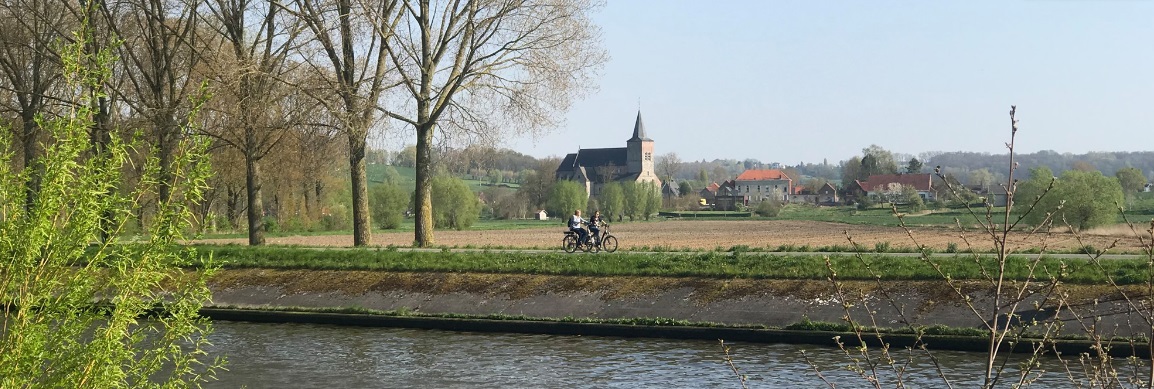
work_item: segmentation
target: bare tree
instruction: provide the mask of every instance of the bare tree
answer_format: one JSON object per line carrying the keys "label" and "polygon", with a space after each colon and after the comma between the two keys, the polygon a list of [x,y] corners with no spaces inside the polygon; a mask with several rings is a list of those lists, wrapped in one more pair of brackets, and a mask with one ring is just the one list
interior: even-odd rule
{"label": "bare tree", "polygon": [[675,175],[680,172],[682,162],[678,155],[674,152],[669,152],[656,157],[655,161],[656,169],[663,181],[668,181],[674,178]]}
{"label": "bare tree", "polygon": [[209,18],[207,23],[222,40],[218,50],[208,51],[205,56],[211,77],[215,79],[214,95],[219,121],[217,126],[206,128],[205,133],[222,143],[239,151],[244,161],[247,204],[247,227],[250,245],[264,244],[263,203],[261,160],[276,147],[292,125],[301,121],[299,116],[311,112],[292,105],[291,90],[278,80],[290,78],[291,67],[287,60],[288,56],[295,54],[300,30],[299,19],[291,17],[272,0],[213,0],[207,4]]}
{"label": "bare tree", "polygon": [[180,140],[190,126],[190,114],[199,104],[200,80],[193,74],[199,63],[197,35],[200,20],[197,12],[202,0],[157,1],[153,0],[124,0],[113,2],[93,0],[99,7],[111,32],[124,42],[116,46],[120,61],[117,76],[123,79],[123,84],[117,84],[114,98],[128,105],[133,113],[149,124],[148,133],[159,161],[159,181],[158,201],[167,203],[171,196],[171,183],[175,180],[170,169]]}
{"label": "bare tree", "polygon": [[51,96],[53,89],[57,88],[62,76],[62,66],[56,48],[59,41],[68,39],[67,29],[76,23],[59,6],[57,1],[39,0],[0,1],[0,76],[4,77],[4,83],[0,84],[13,99],[1,102],[0,110],[13,113],[19,118],[19,125],[13,127],[15,138],[20,140],[21,164],[15,168],[27,170],[29,180],[25,190],[26,196],[25,207],[31,206],[38,186],[39,175],[35,166],[35,161],[40,153],[37,146],[41,135],[37,121],[38,117],[51,115],[47,108],[54,100]]}
{"label": "bare tree", "polygon": [[369,245],[371,239],[365,155],[367,146],[367,135],[376,120],[376,113],[381,95],[386,88],[387,47],[383,42],[392,36],[398,17],[398,0],[378,0],[374,1],[338,0],[328,2],[321,0],[294,0],[292,10],[306,25],[320,51],[317,56],[305,54],[304,59],[319,74],[324,76],[327,90],[338,97],[336,104],[323,97],[329,94],[315,95],[317,102],[337,118],[349,144],[349,159],[353,204],[353,237],[355,246]]}
{"label": "bare tree", "polygon": [[433,233],[431,180],[434,137],[460,136],[490,141],[500,138],[507,129],[533,131],[555,126],[561,113],[569,108],[571,101],[594,87],[592,77],[607,58],[600,46],[599,30],[588,16],[598,4],[590,0],[404,0],[403,17],[395,36],[387,40],[388,53],[396,64],[406,105],[404,110],[389,110],[389,117],[414,127],[416,134],[416,216],[415,243],[423,248],[434,244]]}

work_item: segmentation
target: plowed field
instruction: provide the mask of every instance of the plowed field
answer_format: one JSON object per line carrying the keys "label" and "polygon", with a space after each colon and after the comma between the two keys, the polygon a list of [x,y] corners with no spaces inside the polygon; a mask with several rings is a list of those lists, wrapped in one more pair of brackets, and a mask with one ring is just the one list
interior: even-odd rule
{"label": "plowed field", "polygon": [[[618,237],[621,248],[656,248],[709,250],[743,245],[753,248],[777,248],[782,245],[808,246],[812,249],[834,246],[850,246],[850,240],[871,250],[879,243],[888,243],[891,248],[914,247],[914,242],[942,251],[954,242],[960,251],[970,247],[984,250],[993,247],[990,238],[973,229],[964,234],[955,228],[927,227],[913,228],[912,236],[900,227],[869,226],[807,221],[700,221],[669,220],[665,221],[616,223],[612,227],[612,234]],[[454,247],[485,247],[559,249],[564,227],[555,222],[537,229],[465,231],[437,230],[434,245]],[[1050,250],[1075,248],[1079,246],[1077,237],[1072,233],[1033,234],[1016,233],[1010,236],[1011,248],[1040,247]],[[332,235],[324,236],[268,237],[268,244],[319,246],[352,246],[352,235]],[[1087,234],[1082,237],[1082,241],[1098,249],[1106,248],[1116,241],[1119,249],[1126,251],[1137,251],[1141,244],[1132,234],[1121,231],[1102,234]],[[382,246],[410,246],[413,240],[413,232],[374,232],[371,244]],[[205,242],[246,244],[247,239],[214,239]]]}

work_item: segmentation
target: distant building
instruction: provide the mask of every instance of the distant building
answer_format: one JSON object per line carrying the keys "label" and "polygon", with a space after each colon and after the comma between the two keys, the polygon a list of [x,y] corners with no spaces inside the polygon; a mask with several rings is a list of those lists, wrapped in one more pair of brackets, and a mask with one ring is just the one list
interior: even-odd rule
{"label": "distant building", "polygon": [[538,210],[535,214],[536,219],[539,220],[548,220],[548,215],[546,211],[544,210]]}
{"label": "distant building", "polygon": [[556,179],[574,181],[584,186],[589,196],[597,196],[605,184],[611,182],[652,182],[660,189],[662,182],[654,172],[654,141],[647,137],[640,113],[638,111],[632,137],[626,141],[626,147],[619,148],[580,149],[575,153],[568,154],[562,161],[556,171]]}
{"label": "distant building", "polygon": [[904,186],[912,186],[924,201],[933,201],[936,197],[933,185],[933,174],[885,174],[883,175],[872,175],[865,181],[855,180],[846,191],[848,196],[859,198],[866,195],[877,201],[884,201],[888,193],[898,191]]}
{"label": "distant building", "polygon": [[781,170],[777,169],[750,169],[740,174],[734,181],[734,188],[739,196],[743,197],[745,205],[754,205],[764,200],[773,199],[780,202],[788,202],[790,194],[794,193],[792,179]]}

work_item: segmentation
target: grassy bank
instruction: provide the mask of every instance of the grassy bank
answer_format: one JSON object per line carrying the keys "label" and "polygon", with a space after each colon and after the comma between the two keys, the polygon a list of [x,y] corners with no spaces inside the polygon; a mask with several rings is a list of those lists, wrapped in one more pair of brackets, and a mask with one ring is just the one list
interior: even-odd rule
{"label": "grassy bank", "polygon": [[[590,255],[555,253],[491,251],[456,252],[444,251],[436,252],[387,249],[320,249],[285,247],[199,246],[202,255],[212,254],[225,268],[256,268],[414,272],[461,272],[596,276],[642,276],[822,280],[829,276],[825,255],[779,255],[767,253],[709,252],[667,254],[623,253]],[[1120,284],[1138,284],[1150,279],[1146,260],[1122,259],[1104,261],[1101,268],[1087,261],[1042,257],[1034,279],[1060,278],[1063,282],[1078,284],[1105,284],[1111,279]],[[842,280],[935,280],[943,277],[921,258],[868,254],[861,257],[847,254],[828,256],[829,262]],[[982,279],[995,268],[993,258],[961,254],[953,257],[934,257],[933,261],[953,279]],[[1006,264],[1007,278],[1013,280],[1028,280],[1032,257],[1014,256]]]}

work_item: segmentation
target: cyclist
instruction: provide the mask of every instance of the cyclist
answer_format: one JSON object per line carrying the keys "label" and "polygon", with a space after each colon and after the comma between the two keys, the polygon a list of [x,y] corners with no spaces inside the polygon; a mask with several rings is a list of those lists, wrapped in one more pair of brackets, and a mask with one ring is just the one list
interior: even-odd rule
{"label": "cyclist", "polygon": [[600,227],[604,222],[602,217],[599,211],[595,211],[594,215],[588,220],[589,229],[593,238],[595,245],[599,245],[601,237],[600,236]]}
{"label": "cyclist", "polygon": [[573,215],[570,219],[568,225],[570,231],[575,232],[578,236],[578,244],[587,244],[588,237],[587,232],[581,225],[587,223],[581,216],[581,211],[579,210],[575,210]]}

